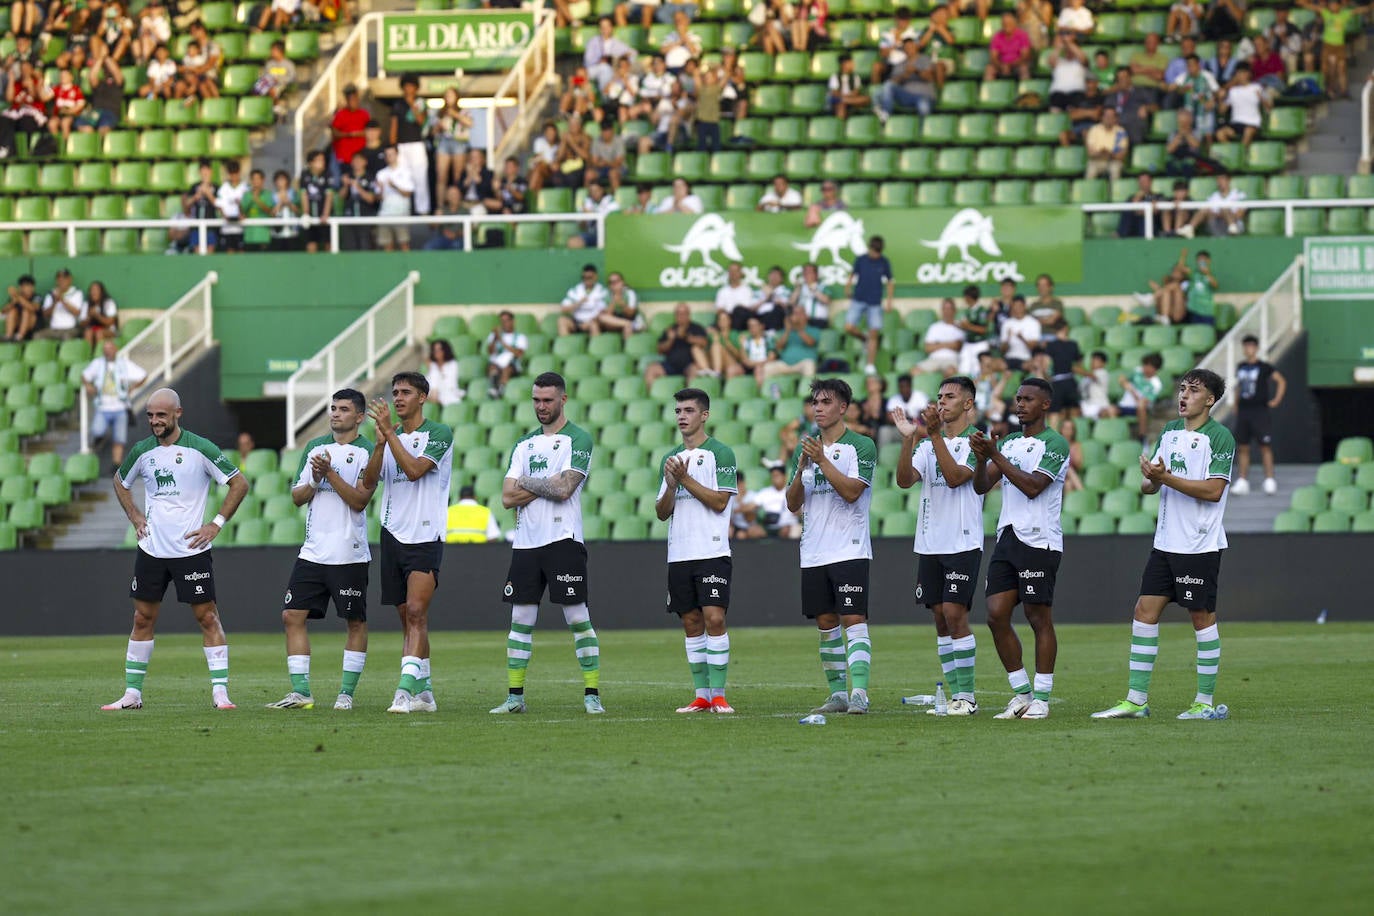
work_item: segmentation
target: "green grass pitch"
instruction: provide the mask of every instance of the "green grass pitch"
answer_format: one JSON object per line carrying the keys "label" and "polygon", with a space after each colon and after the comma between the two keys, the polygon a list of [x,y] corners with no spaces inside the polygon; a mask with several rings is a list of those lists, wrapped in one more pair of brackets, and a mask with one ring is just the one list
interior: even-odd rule
{"label": "green grass pitch", "polygon": [[376,635],[353,713],[332,712],[342,641],[335,620],[314,633],[314,691],[321,706],[308,712],[263,709],[288,689],[280,637],[230,634],[233,711],[214,712],[197,637],[159,638],[140,713],[99,713],[122,689],[123,638],[7,638],[0,653],[0,754],[4,775],[0,884],[6,913],[917,913],[1369,913],[1373,885],[1374,743],[1364,686],[1374,652],[1374,625],[1225,624],[1218,699],[1232,708],[1229,722],[1175,722],[1194,692],[1193,641],[1185,623],[1165,625],[1149,720],[1097,722],[1087,716],[1124,696],[1129,626],[1063,626],[1054,705],[1048,722],[993,721],[1009,693],[986,630],[978,630],[979,717],[939,720],[898,704],[902,693],[930,692],[938,671],[929,627],[874,627],[873,714],[802,728],[796,720],[825,695],[812,628],[739,629],[732,634],[731,718],[672,714],[691,695],[679,631],[602,631],[604,717],[586,717],[568,632],[546,608],[529,675],[529,715],[496,719],[485,712],[504,696],[504,633],[436,633],[433,652],[438,715],[384,715],[398,673],[398,636]]}

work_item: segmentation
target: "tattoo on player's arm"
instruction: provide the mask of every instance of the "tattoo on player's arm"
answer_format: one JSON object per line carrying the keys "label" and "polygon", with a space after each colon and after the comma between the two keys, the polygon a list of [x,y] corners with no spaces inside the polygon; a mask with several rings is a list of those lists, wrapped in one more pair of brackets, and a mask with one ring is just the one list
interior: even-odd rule
{"label": "tattoo on player's arm", "polygon": [[519,478],[518,483],[520,487],[540,497],[557,502],[566,501],[572,494],[584,476],[580,471],[570,469],[548,478],[537,478],[526,475]]}

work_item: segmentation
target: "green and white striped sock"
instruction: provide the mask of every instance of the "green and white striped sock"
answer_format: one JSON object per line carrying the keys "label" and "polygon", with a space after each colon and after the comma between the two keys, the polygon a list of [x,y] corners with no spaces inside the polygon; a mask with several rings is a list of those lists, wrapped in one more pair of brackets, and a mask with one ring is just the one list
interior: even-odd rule
{"label": "green and white striped sock", "polygon": [[565,606],[564,611],[565,619],[574,638],[575,653],[582,672],[585,691],[595,693],[599,687],[599,643],[597,635],[589,617],[589,611],[586,604]]}
{"label": "green and white striped sock", "polygon": [[508,633],[507,652],[508,686],[511,694],[522,694],[525,686],[527,671],[532,654],[533,642],[533,631],[537,619],[538,605],[513,605],[511,627]]}
{"label": "green and white striped sock", "polygon": [[707,638],[705,634],[697,636],[689,636],[684,639],[685,649],[696,697],[705,700],[709,700],[711,696],[707,657]]}
{"label": "green and white striped sock", "polygon": [[1159,636],[1159,624],[1149,624],[1133,619],[1132,628],[1132,637],[1129,665],[1130,671],[1127,701],[1142,706],[1147,704],[1153,669],[1158,654]]}
{"label": "green and white striped sock", "polygon": [[355,692],[362,672],[364,668],[367,652],[361,651],[345,650],[343,654],[343,669],[340,693],[349,696],[353,696]]}
{"label": "green and white striped sock", "polygon": [[417,679],[417,693],[432,692],[431,673],[431,665],[429,657],[420,658],[420,670]]}
{"label": "green and white striped sock", "polygon": [[723,696],[727,680],[730,657],[730,642],[728,633],[717,636],[706,636],[706,652],[708,671],[708,682],[712,697]]}
{"label": "green and white striped sock", "polygon": [[406,656],[402,657],[401,674],[397,689],[405,692],[413,697],[418,692],[418,686],[420,671],[420,658],[413,656]]}
{"label": "green and white striped sock", "polygon": [[1015,694],[1024,695],[1029,695],[1032,691],[1029,675],[1024,667],[1008,673],[1008,681],[1010,686]]}
{"label": "green and white striped sock", "polygon": [[204,652],[211,679],[212,688],[219,687],[227,689],[229,670],[229,654],[228,645],[212,647],[204,647]]}
{"label": "green and white striped sock", "polygon": [[306,697],[311,697],[311,692],[309,676],[310,668],[310,655],[290,655],[287,657],[288,669],[292,691]]}
{"label": "green and white striped sock", "polygon": [[154,640],[138,641],[130,639],[127,646],[125,671],[126,679],[126,689],[137,691],[141,693],[149,664],[154,645]]}
{"label": "green and white striped sock", "polygon": [[953,699],[963,699],[971,702],[975,701],[975,672],[976,638],[971,634],[967,636],[953,639],[952,643],[954,651],[956,668],[955,672],[956,684]]}
{"label": "green and white striped sock", "polygon": [[1053,685],[1054,674],[1037,672],[1034,679],[1034,687],[1033,698],[1039,700],[1047,702],[1052,691]]}
{"label": "green and white striped sock", "polygon": [[944,683],[948,685],[953,689],[956,683],[955,678],[955,661],[952,637],[948,636],[937,636],[937,652],[943,676]]}
{"label": "green and white striped sock", "polygon": [[827,630],[819,630],[821,665],[831,693],[845,693],[847,688],[847,662],[842,627],[838,626]]}
{"label": "green and white striped sock", "polygon": [[845,629],[847,644],[847,661],[849,680],[850,690],[868,690],[871,661],[871,645],[867,623],[851,625]]}
{"label": "green and white striped sock", "polygon": [[1214,624],[1208,627],[1196,631],[1197,655],[1196,667],[1198,688],[1194,703],[1213,704],[1221,651],[1218,627]]}

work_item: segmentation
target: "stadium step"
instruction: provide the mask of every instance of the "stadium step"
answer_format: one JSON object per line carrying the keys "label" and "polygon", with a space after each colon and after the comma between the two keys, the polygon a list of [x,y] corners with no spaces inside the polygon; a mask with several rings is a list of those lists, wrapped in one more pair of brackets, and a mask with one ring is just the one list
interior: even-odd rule
{"label": "stadium step", "polygon": [[1279,491],[1271,495],[1262,493],[1263,471],[1257,459],[1251,465],[1249,478],[1250,492],[1245,495],[1228,494],[1224,523],[1228,533],[1273,532],[1274,518],[1289,508],[1294,490],[1314,483],[1318,466],[1313,464],[1278,464],[1274,470]]}

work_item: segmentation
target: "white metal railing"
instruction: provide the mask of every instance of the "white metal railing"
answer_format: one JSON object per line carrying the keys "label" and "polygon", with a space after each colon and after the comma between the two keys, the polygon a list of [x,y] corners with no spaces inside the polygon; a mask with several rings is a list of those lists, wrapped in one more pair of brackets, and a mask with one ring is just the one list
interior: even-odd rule
{"label": "white metal railing", "polygon": [[368,13],[362,17],[336,52],[323,72],[317,77],[303,100],[297,105],[294,115],[294,174],[299,175],[305,167],[304,152],[312,148],[327,149],[331,137],[329,125],[342,97],[342,88],[349,83],[354,83],[361,89],[366,86],[369,74],[368,70],[369,50],[374,35],[380,41],[381,13]]}
{"label": "white metal railing", "polygon": [[1253,335],[1259,339],[1259,353],[1270,354],[1278,346],[1286,343],[1302,330],[1302,272],[1304,260],[1300,254],[1260,297],[1254,304],[1239,315],[1237,322],[1205,357],[1199,363],[1199,367],[1214,371],[1227,380],[1228,390],[1235,392],[1236,370],[1241,354],[1241,341],[1246,336]]}
{"label": "white metal railing", "polygon": [[297,435],[320,413],[328,407],[332,393],[359,380],[372,378],[380,364],[400,346],[411,346],[414,342],[413,324],[414,288],[420,279],[419,271],[411,271],[403,280],[291,375],[286,384],[286,439],[288,448],[296,447]]}
{"label": "white metal railing", "polygon": [[[129,398],[131,404],[146,391],[167,385],[190,360],[213,344],[212,288],[218,281],[218,273],[211,271],[121,349],[119,353],[147,372],[147,377],[137,388],[130,391]],[[81,452],[89,451],[90,404],[84,389],[78,396]]]}
{"label": "white metal railing", "polygon": [[1361,121],[1361,157],[1358,166],[1358,171],[1363,174],[1369,174],[1374,163],[1374,75],[1363,84],[1360,99]]}
{"label": "white metal railing", "polygon": [[513,148],[522,143],[538,121],[543,107],[538,98],[547,86],[557,86],[559,78],[555,68],[555,50],[556,42],[555,15],[546,9],[538,14],[540,18],[534,36],[492,97],[492,104],[487,109],[487,159],[493,169],[499,169],[499,163],[514,152]]}
{"label": "white metal railing", "polygon": [[[1272,200],[1248,199],[1229,207],[1221,207],[1206,201],[1189,201],[1176,204],[1171,201],[1151,202],[1118,202],[1094,204],[1082,204],[1081,209],[1086,213],[1113,212],[1136,212],[1144,214],[1158,213],[1176,206],[1184,211],[1212,210],[1215,206],[1219,209],[1232,209],[1244,211],[1280,209],[1284,212],[1284,237],[1294,237],[1294,213],[1300,209],[1359,208],[1366,210],[1374,206],[1374,198],[1339,198],[1335,199],[1300,199]],[[1144,239],[1155,238],[1153,218],[1146,218],[1143,222]]]}

